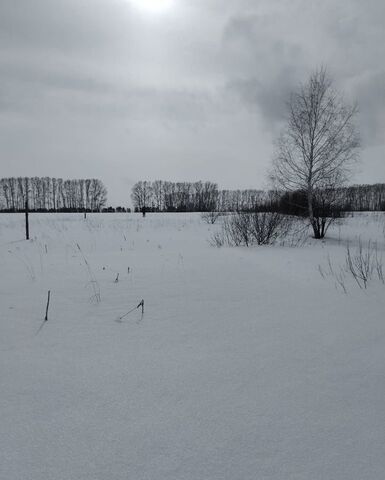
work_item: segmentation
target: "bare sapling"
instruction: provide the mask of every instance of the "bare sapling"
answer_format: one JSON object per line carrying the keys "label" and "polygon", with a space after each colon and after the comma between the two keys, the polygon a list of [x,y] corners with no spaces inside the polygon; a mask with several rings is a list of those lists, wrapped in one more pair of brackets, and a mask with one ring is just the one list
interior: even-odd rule
{"label": "bare sapling", "polygon": [[346,257],[346,263],[347,269],[353,276],[356,282],[360,288],[367,288],[367,284],[369,280],[372,276],[374,266],[372,261],[373,253],[371,242],[369,240],[366,250],[363,247],[362,243],[360,238],[356,253],[352,253],[349,245],[347,246]]}
{"label": "bare sapling", "polygon": [[360,289],[367,289],[369,282],[377,275],[378,280],[384,283],[383,266],[382,258],[378,252],[377,244],[369,241],[365,247],[360,238],[357,247],[353,252],[349,244],[346,246],[345,265],[334,266],[328,254],[328,268],[324,271],[319,264],[318,268],[320,275],[324,278],[329,277],[334,278],[336,287],[340,286],[345,294],[347,293],[346,284],[348,276],[352,277]]}

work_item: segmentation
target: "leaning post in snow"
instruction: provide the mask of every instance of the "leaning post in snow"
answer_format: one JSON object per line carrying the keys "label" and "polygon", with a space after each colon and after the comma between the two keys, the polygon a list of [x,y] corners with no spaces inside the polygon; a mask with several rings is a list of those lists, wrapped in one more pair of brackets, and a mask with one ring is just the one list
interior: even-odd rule
{"label": "leaning post in snow", "polygon": [[25,202],[25,226],[26,236],[26,240],[29,240],[29,212],[28,197]]}
{"label": "leaning post in snow", "polygon": [[47,321],[48,319],[48,312],[50,301],[50,291],[49,289],[48,294],[46,307],[46,311],[44,321]]}

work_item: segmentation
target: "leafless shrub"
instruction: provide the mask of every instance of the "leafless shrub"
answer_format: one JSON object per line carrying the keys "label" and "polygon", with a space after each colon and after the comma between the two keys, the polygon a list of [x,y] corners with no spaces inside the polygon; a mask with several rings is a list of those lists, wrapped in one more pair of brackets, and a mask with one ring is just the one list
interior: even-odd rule
{"label": "leafless shrub", "polygon": [[308,222],[303,218],[296,217],[290,216],[286,216],[288,224],[285,232],[279,236],[279,243],[281,246],[298,247],[302,246],[308,241],[309,237],[310,226]]}
{"label": "leafless shrub", "polygon": [[214,232],[209,240],[209,244],[212,246],[219,248],[225,245],[225,238],[224,233],[222,228],[220,231]]}
{"label": "leafless shrub", "polygon": [[215,224],[215,223],[218,219],[220,216],[220,212],[214,211],[209,211],[207,212],[203,212],[201,215],[202,220],[209,224]]}
{"label": "leafless shrub", "polygon": [[214,233],[211,238],[211,245],[219,247],[224,245],[233,246],[269,245],[276,242],[278,238],[282,238],[289,234],[292,222],[289,217],[278,213],[264,212],[256,212],[250,213],[242,212],[238,212],[224,218],[221,230]]}
{"label": "leafless shrub", "polygon": [[249,246],[251,243],[252,237],[251,218],[251,214],[241,212],[243,213],[236,213],[230,217],[230,221],[225,224],[229,231],[229,233],[235,244],[236,245],[242,245]]}
{"label": "leafless shrub", "polygon": [[360,238],[356,252],[352,253],[349,245],[347,245],[346,250],[346,263],[347,271],[351,273],[354,279],[360,288],[367,288],[367,282],[371,279],[374,267],[373,258],[374,252],[373,247],[370,241],[369,241],[366,249],[364,248]]}
{"label": "leafless shrub", "polygon": [[345,265],[334,266],[329,254],[326,271],[319,264],[318,269],[320,274],[323,278],[330,277],[334,279],[336,286],[339,285],[346,294],[347,292],[346,285],[347,275],[353,278],[357,285],[362,289],[366,289],[370,280],[373,280],[373,276],[377,275],[378,280],[384,283],[383,266],[382,256],[379,254],[377,244],[370,241],[365,246],[359,238],[357,247],[353,252],[349,244],[346,246],[345,261]]}
{"label": "leafless shrub", "polygon": [[265,245],[274,243],[279,237],[285,237],[290,230],[291,224],[290,218],[281,214],[272,212],[258,212],[251,215],[250,221],[251,225],[251,234],[253,238],[258,245]]}

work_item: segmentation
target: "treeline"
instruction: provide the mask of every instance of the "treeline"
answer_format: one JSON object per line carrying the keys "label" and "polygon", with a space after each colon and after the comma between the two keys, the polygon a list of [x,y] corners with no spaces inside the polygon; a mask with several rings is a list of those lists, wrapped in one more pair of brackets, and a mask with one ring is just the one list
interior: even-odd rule
{"label": "treeline", "polygon": [[[135,211],[168,212],[205,212],[216,211],[220,212],[243,211],[276,211],[294,214],[300,214],[302,210],[306,210],[306,195],[302,192],[282,192],[251,189],[239,190],[219,190],[217,184],[210,181],[184,182],[157,181],[139,181],[133,186],[131,196]],[[0,211],[16,212],[24,210],[27,197],[30,211],[48,211],[69,212],[84,211],[97,212],[128,211],[124,207],[106,208],[107,190],[99,179],[80,179],[64,180],[60,178],[40,177],[11,177],[0,179]],[[333,208],[333,211],[385,211],[385,183],[371,185],[355,185],[337,189],[318,192],[315,198],[317,208]]]}
{"label": "treeline", "polygon": [[208,181],[204,182],[200,181],[196,182],[173,182],[158,180],[152,182],[148,181],[140,181],[135,184],[132,189],[131,197],[135,211],[141,211],[145,208],[147,211],[162,212],[191,212],[198,211],[202,212],[215,210],[217,208],[218,196],[218,188],[217,184]]}
{"label": "treeline", "polygon": [[385,184],[380,183],[369,185],[365,184],[361,185],[354,185],[337,190],[339,197],[339,204],[344,211],[385,211]]}
{"label": "treeline", "polygon": [[276,200],[276,192],[269,192],[251,189],[245,190],[219,190],[217,184],[208,181],[186,182],[174,182],[158,180],[154,181],[140,181],[133,185],[131,197],[135,211],[142,211],[144,207],[146,211],[155,212],[198,212],[219,211],[223,212],[228,211],[241,211],[254,210],[257,205],[266,205],[271,203]]}
{"label": "treeline", "polygon": [[0,211],[16,212],[25,210],[25,204],[28,199],[29,211],[49,212],[47,211],[68,212],[85,211],[94,212],[101,211],[105,205],[107,200],[107,190],[101,181],[97,179],[78,179],[64,180],[60,178],[40,177],[12,177],[0,179]]}
{"label": "treeline", "polygon": [[250,189],[246,189],[244,190],[220,190],[218,193],[216,211],[222,212],[249,211],[254,211],[257,209],[261,209],[270,211],[280,195],[277,191],[269,191]]}
{"label": "treeline", "polygon": [[[297,215],[306,210],[306,194],[302,192],[267,191],[250,189],[240,190],[219,190],[216,183],[208,182],[172,182],[157,180],[152,182],[148,181],[140,181],[133,186],[131,196],[135,211],[145,210],[155,212],[198,212],[216,211],[220,212],[243,211],[274,211]],[[330,190],[319,191],[315,194],[314,207],[326,212],[327,208],[334,213],[338,211],[385,211],[385,184],[375,184],[373,185],[356,185]]]}
{"label": "treeline", "polygon": [[[385,211],[385,184],[374,184],[372,185],[356,185],[332,189],[316,189],[313,193],[313,209],[316,216],[327,217],[340,216],[343,212],[356,211]],[[306,192],[300,191],[285,192],[275,195],[271,195],[271,201],[262,205],[267,210],[296,215],[301,215],[307,213],[307,196]]]}

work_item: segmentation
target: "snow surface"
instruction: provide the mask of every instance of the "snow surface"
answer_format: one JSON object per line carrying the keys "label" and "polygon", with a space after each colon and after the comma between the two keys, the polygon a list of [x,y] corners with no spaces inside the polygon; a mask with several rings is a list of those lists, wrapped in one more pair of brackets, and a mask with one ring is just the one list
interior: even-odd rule
{"label": "snow surface", "polygon": [[[206,225],[197,214],[148,214],[144,219],[134,214],[89,214],[85,221],[81,214],[30,214],[32,241],[23,241],[23,215],[3,213],[0,217],[0,383],[0,478],[7,480],[165,480],[242,480],[254,479],[336,480],[377,480],[384,477],[384,333],[385,319],[384,285],[374,280],[366,290],[360,290],[352,279],[346,281],[346,295],[330,276],[321,277],[319,267],[327,269],[329,258],[335,267],[344,264],[346,240],[377,240],[379,251],[384,252],[384,215],[357,215],[331,231],[325,242],[311,241],[301,247],[215,248],[209,245],[210,232],[220,227]],[[41,329],[48,289],[52,290],[49,319]],[[142,298],[146,301],[143,319],[139,308],[117,322],[118,318],[137,305]],[[101,302],[91,299],[99,285]]]}

